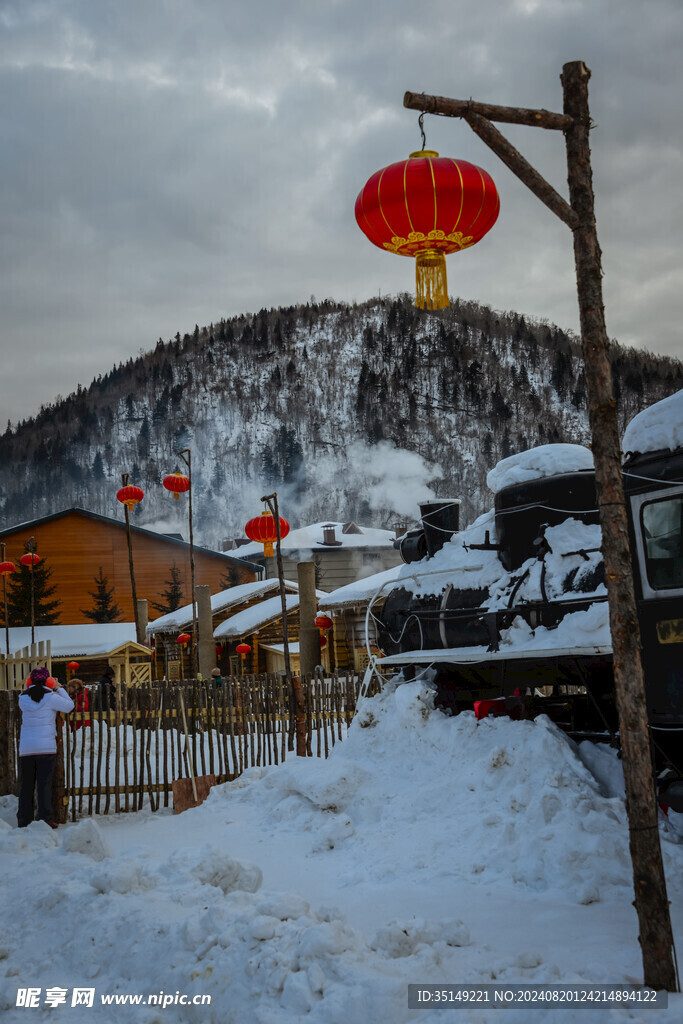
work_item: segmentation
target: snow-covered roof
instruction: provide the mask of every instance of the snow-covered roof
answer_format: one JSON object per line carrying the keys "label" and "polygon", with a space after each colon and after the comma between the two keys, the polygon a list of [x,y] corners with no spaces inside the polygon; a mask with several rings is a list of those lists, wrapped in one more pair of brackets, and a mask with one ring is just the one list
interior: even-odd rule
{"label": "snow-covered roof", "polygon": [[[326,549],[331,550],[346,548],[391,547],[396,536],[394,531],[374,528],[361,527],[336,521],[326,520],[293,530],[281,541],[281,550],[285,553],[301,550],[321,551]],[[263,555],[263,544],[252,542],[237,548],[233,555],[248,558],[255,555]],[[335,527],[335,542],[341,542],[334,545],[324,545],[324,527]],[[345,526],[350,530],[346,533],[343,532]]]}
{"label": "snow-covered roof", "polygon": [[631,421],[623,434],[622,447],[624,453],[643,453],[683,447],[683,390],[676,393],[640,412]]}
{"label": "snow-covered roof", "polygon": [[[284,654],[284,644],[261,644],[259,649],[269,651],[280,654]],[[299,655],[300,651],[300,644],[296,641],[288,643],[288,650],[291,655]]]}
{"label": "snow-covered roof", "polygon": [[[282,606],[280,594],[253,605],[235,614],[218,625],[214,631],[214,638],[217,640],[240,637],[256,631],[282,614]],[[297,609],[299,605],[299,594],[286,594],[286,607],[288,613]]]}
{"label": "snow-covered roof", "polygon": [[[279,579],[268,579],[251,582],[230,587],[211,596],[211,609],[214,614],[230,607],[259,596],[279,590]],[[159,617],[151,621],[145,629],[148,636],[158,633],[172,632],[190,625],[193,619],[191,602],[168,614]],[[291,581],[285,581],[285,589],[291,593],[298,593],[298,583]]]}
{"label": "snow-covered roof", "polygon": [[509,486],[564,473],[594,469],[593,453],[587,448],[576,444],[551,444],[539,446],[511,456],[499,462],[487,475],[487,485],[494,494]]}
{"label": "snow-covered roof", "polygon": [[[136,632],[135,623],[125,622],[102,624],[78,624],[43,626],[35,627],[35,644],[50,641],[52,658],[105,655],[128,642],[136,642]],[[10,627],[10,653],[18,652],[31,645],[31,627]],[[0,638],[4,654],[4,638]]]}
{"label": "snow-covered roof", "polygon": [[[319,609],[329,610],[347,607],[352,607],[364,603],[372,598],[384,585],[397,579],[401,573],[404,565],[398,565],[379,573],[368,576],[345,585],[335,590],[319,601]],[[381,592],[386,594],[386,589]]]}

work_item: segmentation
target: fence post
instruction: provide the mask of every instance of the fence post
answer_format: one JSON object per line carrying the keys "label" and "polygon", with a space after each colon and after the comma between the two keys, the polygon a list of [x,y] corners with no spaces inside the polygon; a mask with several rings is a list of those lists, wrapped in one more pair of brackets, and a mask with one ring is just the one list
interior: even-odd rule
{"label": "fence post", "polygon": [[296,752],[297,756],[306,756],[306,719],[303,690],[300,676],[292,676],[292,685],[294,700],[294,707],[296,742]]}
{"label": "fence post", "polygon": [[9,690],[0,691],[0,795],[8,795],[12,793],[14,779],[10,777],[10,746],[12,739],[10,732],[10,705],[11,695]]}

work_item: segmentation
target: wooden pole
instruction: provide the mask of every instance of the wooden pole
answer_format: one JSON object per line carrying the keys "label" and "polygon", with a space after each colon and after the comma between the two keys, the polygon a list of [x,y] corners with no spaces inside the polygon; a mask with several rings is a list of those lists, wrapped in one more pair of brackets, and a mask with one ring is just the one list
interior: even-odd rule
{"label": "wooden pole", "polygon": [[276,558],[280,592],[282,612],[284,657],[286,678],[291,683],[292,678],[290,660],[288,634],[286,596],[284,581],[284,574],[281,550],[281,541],[280,524],[277,493],[276,492],[261,498],[268,506],[275,519],[276,533]]}
{"label": "wooden pole", "polygon": [[428,113],[469,118],[469,114],[478,114],[491,121],[528,125],[547,129],[564,130],[571,126],[571,118],[566,115],[552,112],[542,109],[517,108],[483,103],[470,100],[465,101],[420,93],[405,92],[404,107]]}
{"label": "wooden pole", "polygon": [[[6,637],[6,655],[8,659],[10,655],[9,625],[8,621],[7,596],[6,575],[3,573],[3,586],[4,608],[5,633]],[[1,544],[1,561],[5,561],[6,546],[3,541]]]}
{"label": "wooden pole", "polygon": [[639,922],[645,984],[656,989],[677,990],[673,951],[673,938],[657,821],[658,816],[651,756],[639,627],[628,533],[628,522],[621,467],[621,450],[602,294],[601,253],[597,237],[589,144],[590,120],[588,97],[589,71],[581,61],[563,65],[564,112],[573,121],[566,133],[568,180],[571,205],[579,220],[574,233],[574,250],[586,381],[609,608],[617,707],[619,716],[631,853],[634,874],[635,906]]}
{"label": "wooden pole", "polygon": [[[639,921],[645,985],[677,992],[673,939],[659,837],[642,664],[640,654],[640,636],[628,534],[628,523],[621,471],[621,451],[603,306],[601,257],[595,218],[589,138],[591,124],[588,103],[589,70],[580,60],[563,66],[564,120],[560,125],[557,115],[532,119],[529,114],[546,114],[509,107],[485,107],[481,104],[406,93],[404,106],[451,116],[462,116],[514,173],[573,231],[577,285],[584,361],[608,597],[617,706],[619,715],[636,909]],[[566,203],[488,121],[488,117],[509,122],[560,128],[565,132],[570,200],[568,215]]]}
{"label": "wooden pole", "polygon": [[191,448],[186,448],[176,454],[183,459],[188,469],[188,477],[189,481],[188,496],[189,539],[190,549],[191,580],[192,600],[192,613],[193,629],[191,653],[191,667],[193,678],[197,678],[197,646],[198,642],[197,629],[195,571],[193,536],[192,491]]}
{"label": "wooden pole", "polygon": [[30,595],[31,617],[31,644],[35,644],[35,602],[34,579],[34,564],[33,559],[35,544],[32,536],[27,543],[27,551],[31,554],[30,569]]}
{"label": "wooden pole", "polygon": [[[144,637],[141,639],[138,607],[135,582],[131,532],[128,505],[124,503],[124,508],[127,538],[132,599],[137,642],[140,643],[144,641]],[[127,486],[129,478],[129,473],[122,473],[122,487]]]}

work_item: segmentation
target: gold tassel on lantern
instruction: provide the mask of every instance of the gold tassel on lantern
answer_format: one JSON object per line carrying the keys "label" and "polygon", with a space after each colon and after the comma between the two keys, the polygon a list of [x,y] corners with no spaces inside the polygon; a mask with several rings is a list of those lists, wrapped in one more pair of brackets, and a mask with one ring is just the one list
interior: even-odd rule
{"label": "gold tassel on lantern", "polygon": [[426,249],[416,254],[416,307],[424,309],[443,309],[449,306],[447,285],[446,262],[443,252],[437,249]]}

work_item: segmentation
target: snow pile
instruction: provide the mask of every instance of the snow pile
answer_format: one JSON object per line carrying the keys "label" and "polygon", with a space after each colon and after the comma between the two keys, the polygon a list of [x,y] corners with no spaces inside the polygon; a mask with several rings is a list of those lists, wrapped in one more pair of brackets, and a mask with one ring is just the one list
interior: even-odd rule
{"label": "snow pile", "polygon": [[674,450],[683,446],[683,390],[674,394],[642,411],[633,418],[624,432],[622,446],[623,453],[644,453],[668,449]]}
{"label": "snow pile", "polygon": [[[535,892],[562,891],[565,898],[581,903],[624,896],[632,881],[622,801],[605,798],[571,743],[544,715],[533,722],[515,722],[501,718],[477,722],[472,712],[449,718],[432,709],[432,691],[421,683],[400,684],[393,693],[366,702],[352,731],[333,757],[312,771],[308,761],[289,761],[280,769],[250,771],[222,795],[231,803],[257,800],[262,813],[289,829],[312,835],[311,853],[352,845],[363,863],[363,880],[381,886],[398,873],[418,876],[443,871],[490,884],[510,885]],[[358,867],[353,865],[338,879],[344,887],[359,882]]]}
{"label": "snow pile", "polygon": [[[0,1008],[9,1024],[26,1019],[25,1008],[15,1006],[20,986],[92,986],[100,994],[131,993],[209,994],[212,1005],[123,1008],[98,1005],[92,1017],[106,1023],[132,1018],[145,1024],[230,1024],[349,1024],[352,1020],[411,1024],[420,1016],[406,1007],[409,982],[637,982],[641,972],[623,798],[594,778],[572,744],[546,718],[519,723],[500,718],[477,722],[471,713],[450,719],[433,709],[430,687],[410,682],[364,702],[346,740],[335,747],[329,760],[292,758],[279,766],[251,769],[233,783],[214,788],[204,804],[177,817],[168,812],[102,817],[53,831],[40,822],[20,831],[10,826],[16,798],[0,797],[0,853],[3,865],[2,911],[12,923],[1,948]],[[669,891],[677,915],[682,907],[683,845],[663,844]],[[680,1020],[681,1000],[671,997],[669,1010],[656,1015],[665,1024]],[[463,1009],[456,1018],[464,1024],[489,1020],[476,1010]],[[534,1024],[555,1024],[555,1010],[538,1007]],[[528,1010],[507,1010],[507,1024],[528,1024]],[[594,1009],[589,1024],[608,1024],[612,1010]],[[39,1021],[56,1014],[42,1006],[29,1015]],[[623,1020],[649,1020],[626,1010]],[[606,779],[616,775],[608,754]]]}
{"label": "snow pile", "polygon": [[494,494],[509,486],[560,474],[594,469],[593,453],[584,446],[573,444],[547,444],[513,455],[499,462],[487,475],[486,481],[489,488]]}

